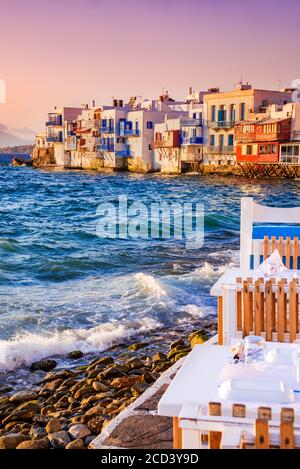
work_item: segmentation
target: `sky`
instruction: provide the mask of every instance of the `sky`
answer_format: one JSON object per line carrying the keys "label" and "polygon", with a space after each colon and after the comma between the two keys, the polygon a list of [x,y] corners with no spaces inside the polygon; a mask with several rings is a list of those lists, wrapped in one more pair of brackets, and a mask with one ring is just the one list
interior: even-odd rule
{"label": "sky", "polygon": [[281,86],[291,86],[292,81],[300,77],[300,0],[86,0],[0,0],[0,78],[6,82],[6,104],[0,104],[0,128],[29,135],[31,131],[41,131],[47,115],[55,106],[90,104],[94,98],[97,104],[110,104],[112,97],[127,99],[131,96],[156,97],[165,89],[176,99],[184,98],[190,85],[196,90],[217,86],[225,90],[232,89],[241,78],[259,88],[277,89]]}

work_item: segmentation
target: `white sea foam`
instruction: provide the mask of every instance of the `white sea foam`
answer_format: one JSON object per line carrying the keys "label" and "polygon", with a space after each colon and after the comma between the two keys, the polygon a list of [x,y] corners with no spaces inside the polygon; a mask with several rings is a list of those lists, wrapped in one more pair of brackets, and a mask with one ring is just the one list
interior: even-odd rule
{"label": "white sea foam", "polygon": [[105,323],[90,329],[76,329],[72,330],[56,331],[50,334],[38,334],[30,333],[19,335],[11,340],[0,340],[0,371],[16,369],[22,364],[29,365],[34,361],[48,356],[59,355],[63,355],[75,349],[79,349],[86,353],[105,350],[111,346],[131,336],[161,327],[159,322],[147,317],[127,327],[125,324],[111,323]]}
{"label": "white sea foam", "polygon": [[189,304],[184,307],[184,311],[188,314],[197,319],[202,318],[206,316],[211,312],[210,308],[206,307],[202,307],[195,304]]}
{"label": "white sea foam", "polygon": [[167,293],[165,289],[164,289],[159,281],[152,276],[140,272],[134,275],[134,278],[137,280],[144,290],[148,291],[151,295],[155,296],[158,299],[162,298],[167,297]]}

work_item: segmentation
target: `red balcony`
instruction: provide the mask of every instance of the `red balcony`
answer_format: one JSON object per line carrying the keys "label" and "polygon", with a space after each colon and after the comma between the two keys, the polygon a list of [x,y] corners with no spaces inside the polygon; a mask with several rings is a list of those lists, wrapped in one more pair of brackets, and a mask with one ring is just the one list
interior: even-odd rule
{"label": "red balcony", "polygon": [[180,130],[172,130],[170,131],[165,131],[161,133],[157,132],[156,132],[155,136],[155,140],[152,146],[153,149],[166,148],[179,148],[180,146]]}

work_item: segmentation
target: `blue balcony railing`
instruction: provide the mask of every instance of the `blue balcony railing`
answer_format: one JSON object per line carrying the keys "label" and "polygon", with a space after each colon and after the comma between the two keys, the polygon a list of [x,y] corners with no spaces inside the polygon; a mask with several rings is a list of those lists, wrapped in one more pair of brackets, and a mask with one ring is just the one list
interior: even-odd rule
{"label": "blue balcony railing", "polygon": [[48,119],[50,119],[46,122],[46,126],[62,126],[62,115],[55,115],[53,116],[49,115]]}
{"label": "blue balcony railing", "polygon": [[99,144],[101,145],[97,145],[97,149],[101,151],[115,152],[114,151],[114,145],[110,144]]}
{"label": "blue balcony railing", "polygon": [[106,126],[100,126],[99,130],[101,134],[102,133],[114,133],[114,127]]}
{"label": "blue balcony railing", "polygon": [[120,131],[120,136],[128,136],[126,137],[135,136],[139,136],[140,134],[140,133],[139,129],[127,129],[121,128]]}
{"label": "blue balcony railing", "polygon": [[61,143],[63,142],[63,140],[62,136],[47,136],[46,139],[48,143],[52,142]]}
{"label": "blue balcony railing", "polygon": [[184,145],[202,144],[203,144],[203,137],[183,137],[181,140],[181,144]]}
{"label": "blue balcony railing", "polygon": [[116,157],[127,157],[131,156],[130,149],[129,147],[126,147],[126,149],[116,151],[115,153]]}
{"label": "blue balcony railing", "polygon": [[203,122],[201,119],[191,118],[182,118],[181,121],[181,126],[184,127],[191,127],[189,126],[201,127],[203,126]]}

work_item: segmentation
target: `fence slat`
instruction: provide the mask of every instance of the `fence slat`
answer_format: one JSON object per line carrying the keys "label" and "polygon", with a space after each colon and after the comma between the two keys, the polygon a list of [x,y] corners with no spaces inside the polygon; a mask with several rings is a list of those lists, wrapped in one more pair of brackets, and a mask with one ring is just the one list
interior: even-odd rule
{"label": "fence slat", "polygon": [[266,339],[268,341],[272,341],[272,315],[273,301],[272,284],[272,280],[270,280],[266,282],[266,286],[265,290],[266,294]]}
{"label": "fence slat", "polygon": [[268,243],[269,241],[268,236],[264,236],[263,252],[263,256],[264,260],[266,260],[268,256]]}
{"label": "fence slat", "polygon": [[256,280],[254,286],[254,331],[255,335],[260,335],[262,331],[262,297],[260,287],[261,283],[260,280]]}
{"label": "fence slat", "polygon": [[290,264],[291,248],[291,239],[292,238],[288,237],[286,239],[286,267],[289,269],[291,267]]}
{"label": "fence slat", "polygon": [[273,254],[274,250],[276,250],[276,238],[277,237],[273,236],[271,238],[271,251]]}
{"label": "fence slat", "polygon": [[[208,435],[208,441],[209,449],[219,449],[220,447],[221,442],[222,434],[223,433],[219,432],[210,431]],[[208,415],[213,416],[221,416],[222,407],[221,409],[221,403],[215,402],[209,402],[208,405]]]}
{"label": "fence slat", "polygon": [[277,299],[277,335],[279,343],[284,341],[284,334],[286,327],[286,310],[285,306],[286,296],[284,292],[284,288],[285,282],[282,280],[278,282],[277,287],[278,298]]}
{"label": "fence slat", "polygon": [[290,283],[289,288],[289,314],[290,332],[289,336],[290,338],[290,342],[294,342],[296,340],[297,324],[297,311],[298,307],[297,302],[297,284],[293,279]]}
{"label": "fence slat", "polygon": [[298,237],[296,237],[294,238],[293,249],[293,268],[296,269],[297,269],[298,265],[298,258],[299,242]]}
{"label": "fence slat", "polygon": [[250,306],[251,308],[250,301],[251,296],[250,298],[249,284],[248,280],[243,282],[243,303],[244,307],[243,324],[243,336],[245,336],[249,335],[250,331]]}
{"label": "fence slat", "polygon": [[268,421],[260,419],[257,419],[255,423],[255,445],[257,449],[269,449],[269,430]]}
{"label": "fence slat", "polygon": [[278,247],[279,253],[282,259],[283,255],[283,236],[280,236],[279,239],[279,245]]}

